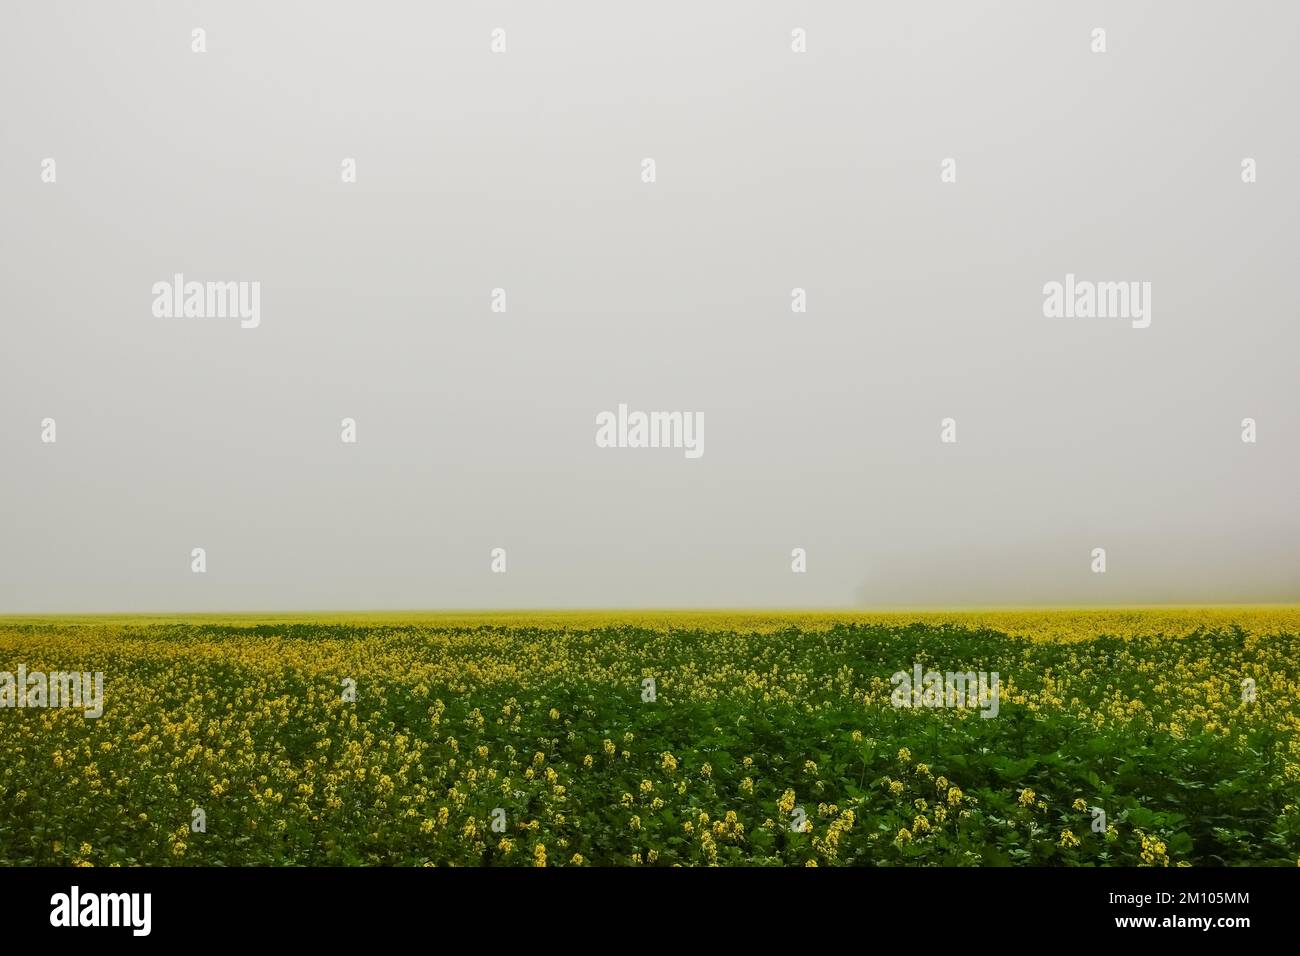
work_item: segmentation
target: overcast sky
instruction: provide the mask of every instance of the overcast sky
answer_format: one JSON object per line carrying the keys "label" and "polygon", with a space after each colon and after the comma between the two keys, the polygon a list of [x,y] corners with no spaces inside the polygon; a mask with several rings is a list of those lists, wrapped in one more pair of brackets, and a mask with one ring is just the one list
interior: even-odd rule
{"label": "overcast sky", "polygon": [[[239,3],[99,2],[10,5],[0,30],[0,502],[0,612],[652,606],[875,606],[1300,600],[1300,289],[1298,5],[1279,3],[927,3],[723,2]],[[1151,282],[1151,321],[1044,318],[1043,286],[1071,274],[1083,280]],[[597,448],[595,416],[625,402],[632,410],[701,412],[705,450]],[[180,272],[187,280],[260,282],[260,319],[156,317],[152,287]],[[491,573],[494,547],[507,549],[507,574]],[[956,419],[957,443],[939,441],[943,418]],[[790,571],[794,547],[807,549],[807,573]],[[340,441],[344,417],[357,421],[356,444]],[[506,289],[507,312],[490,311],[492,289]],[[1241,441],[1244,417],[1257,420],[1258,442]],[[807,290],[807,312],[791,312],[793,288]],[[191,572],[194,547],[206,549],[207,573]],[[1106,574],[1090,570],[1095,547],[1106,548]],[[1256,159],[1258,182],[1242,183],[1245,157]],[[793,29],[806,29],[807,53],[792,51]],[[194,28],[206,30],[206,53],[192,53]],[[42,442],[43,419],[56,420],[56,442]],[[489,50],[499,26],[507,52]]]}

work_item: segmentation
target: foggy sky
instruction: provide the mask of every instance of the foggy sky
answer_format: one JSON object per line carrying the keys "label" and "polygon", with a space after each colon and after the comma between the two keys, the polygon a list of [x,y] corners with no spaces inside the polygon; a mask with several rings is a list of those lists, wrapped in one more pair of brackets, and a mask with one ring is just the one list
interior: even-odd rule
{"label": "foggy sky", "polygon": [[[1195,603],[1300,600],[1297,217],[1300,6],[1278,3],[566,3],[238,3],[13,4],[0,28],[0,501],[0,613],[421,608]],[[1043,318],[1043,285],[1070,274],[1089,280],[1151,282],[1153,322]],[[596,448],[595,416],[618,407],[703,413],[706,451]],[[193,281],[260,281],[262,320],[155,318],[151,286],[178,273]],[[808,574],[790,573],[793,547],[807,548]],[[207,574],[190,573],[191,548],[207,549]],[[958,443],[939,443],[942,418],[956,418]],[[507,549],[508,573],[490,573],[493,547]],[[1092,548],[1107,548],[1107,574],[1090,572]],[[488,52],[492,28],[506,29],[507,53]],[[793,287],[807,289],[808,313],[790,312]],[[807,29],[808,53],[791,53],[792,28]],[[1242,158],[1258,160],[1258,183],[1242,184]],[[1242,418],[1257,419],[1258,443],[1240,441]],[[342,418],[357,420],[357,444],[340,442]],[[208,53],[191,53],[192,28],[206,29]],[[357,159],[358,182],[339,181],[344,157]],[[489,311],[494,287],[507,289],[507,313]],[[1092,28],[1106,29],[1108,52],[1090,52]],[[939,182],[943,158],[957,160],[957,182]],[[41,443],[43,418],[57,420],[57,443]],[[657,183],[640,181],[644,157],[657,161]],[[57,160],[57,183],[40,181],[45,157]]]}

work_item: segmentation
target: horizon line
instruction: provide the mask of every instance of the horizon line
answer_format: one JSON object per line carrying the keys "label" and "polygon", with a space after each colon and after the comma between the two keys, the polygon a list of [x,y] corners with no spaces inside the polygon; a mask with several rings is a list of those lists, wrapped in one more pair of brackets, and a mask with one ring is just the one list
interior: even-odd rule
{"label": "horizon line", "polygon": [[1290,602],[1163,603],[1085,604],[905,605],[860,606],[856,605],[789,606],[681,606],[567,607],[465,608],[293,609],[212,610],[152,611],[128,610],[0,612],[0,622],[34,618],[124,618],[315,617],[351,616],[461,616],[625,614],[847,614],[1061,612],[1080,612],[1230,609],[1300,609],[1300,601]]}

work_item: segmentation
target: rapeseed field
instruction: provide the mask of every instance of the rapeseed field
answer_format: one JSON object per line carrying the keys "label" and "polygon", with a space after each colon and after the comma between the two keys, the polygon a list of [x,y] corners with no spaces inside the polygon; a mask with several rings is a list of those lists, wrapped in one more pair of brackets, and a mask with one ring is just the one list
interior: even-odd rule
{"label": "rapeseed field", "polygon": [[[1300,609],[1281,607],[931,613],[587,613],[0,619],[0,777],[0,865],[825,866],[845,865],[1296,866],[1300,861]],[[898,674],[995,675],[997,706],[982,710],[944,696],[899,707]],[[102,673],[102,715],[26,697],[32,674]]]}

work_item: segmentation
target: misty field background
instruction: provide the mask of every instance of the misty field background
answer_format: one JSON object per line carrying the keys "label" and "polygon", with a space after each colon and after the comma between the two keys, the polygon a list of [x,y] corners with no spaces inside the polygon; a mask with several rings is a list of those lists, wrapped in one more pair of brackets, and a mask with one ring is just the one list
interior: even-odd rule
{"label": "misty field background", "polygon": [[[76,709],[0,709],[0,865],[1150,865],[1298,865],[1300,856],[1300,608],[1246,608],[924,614],[628,613],[0,619],[0,671],[103,671],[104,716],[88,720]],[[1001,695],[995,719],[967,709],[902,709],[891,705],[891,674],[923,669],[998,672]]]}

